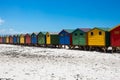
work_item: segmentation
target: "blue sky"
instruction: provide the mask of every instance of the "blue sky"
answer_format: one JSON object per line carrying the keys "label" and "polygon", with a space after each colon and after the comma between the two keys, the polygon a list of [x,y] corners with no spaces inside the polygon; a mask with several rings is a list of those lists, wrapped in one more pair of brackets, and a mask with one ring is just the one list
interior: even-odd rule
{"label": "blue sky", "polygon": [[33,32],[46,31],[50,31],[55,32],[65,28],[66,29],[75,29],[81,27],[87,27],[91,28],[96,27],[113,27],[119,24],[120,24],[120,5],[119,7],[120,0],[0,0],[0,34],[19,33],[24,33],[29,32],[29,33]]}

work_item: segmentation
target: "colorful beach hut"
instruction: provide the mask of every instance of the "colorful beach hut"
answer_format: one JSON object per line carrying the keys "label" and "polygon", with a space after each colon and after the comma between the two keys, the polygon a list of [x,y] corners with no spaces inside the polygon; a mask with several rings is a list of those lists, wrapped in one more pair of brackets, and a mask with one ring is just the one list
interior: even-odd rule
{"label": "colorful beach hut", "polygon": [[31,36],[31,43],[32,45],[36,45],[37,43],[37,33],[32,33]]}
{"label": "colorful beach hut", "polygon": [[9,42],[9,36],[6,36],[6,44],[10,43]]}
{"label": "colorful beach hut", "polygon": [[31,35],[27,33],[25,36],[25,43],[26,45],[30,45],[31,43]]}
{"label": "colorful beach hut", "polygon": [[17,39],[17,44],[20,44],[20,35],[18,34],[16,35]]}
{"label": "colorful beach hut", "polygon": [[20,44],[24,44],[25,42],[25,38],[24,37],[25,35],[24,34],[20,34]]}
{"label": "colorful beach hut", "polygon": [[86,46],[87,44],[87,32],[91,29],[89,28],[78,28],[72,32],[72,45],[75,46]]}
{"label": "colorful beach hut", "polygon": [[46,33],[48,32],[39,32],[37,36],[38,45],[45,45],[46,43]]}
{"label": "colorful beach hut", "polygon": [[59,45],[59,36],[57,32],[47,32],[46,35],[46,45],[56,45],[54,46]]}
{"label": "colorful beach hut", "polygon": [[110,30],[110,43],[112,47],[120,47],[120,25],[119,25],[117,26],[116,26]]}
{"label": "colorful beach hut", "polygon": [[5,36],[2,36],[2,43],[5,44],[6,43],[6,39]]}
{"label": "colorful beach hut", "polygon": [[110,41],[109,28],[98,28],[96,27],[94,28],[89,31],[88,32],[88,45],[91,46],[109,46],[110,45]]}
{"label": "colorful beach hut", "polygon": [[13,44],[13,36],[11,34],[9,37],[9,43],[12,44]]}
{"label": "colorful beach hut", "polygon": [[0,42],[2,45],[2,36],[0,36]]}
{"label": "colorful beach hut", "polygon": [[72,45],[72,31],[73,33],[74,29],[63,29],[59,34],[59,44],[62,45]]}
{"label": "colorful beach hut", "polygon": [[13,35],[13,44],[17,44],[17,35]]}

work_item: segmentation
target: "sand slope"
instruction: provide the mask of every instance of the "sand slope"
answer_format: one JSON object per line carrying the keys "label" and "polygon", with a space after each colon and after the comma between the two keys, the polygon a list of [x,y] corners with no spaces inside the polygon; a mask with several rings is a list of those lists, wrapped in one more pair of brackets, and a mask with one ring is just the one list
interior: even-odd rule
{"label": "sand slope", "polygon": [[77,50],[58,49],[43,48],[33,47],[18,46],[10,45],[6,45],[0,44],[0,78],[10,78],[14,80],[120,80],[120,54],[115,53],[113,54],[108,54],[96,52],[81,51]]}

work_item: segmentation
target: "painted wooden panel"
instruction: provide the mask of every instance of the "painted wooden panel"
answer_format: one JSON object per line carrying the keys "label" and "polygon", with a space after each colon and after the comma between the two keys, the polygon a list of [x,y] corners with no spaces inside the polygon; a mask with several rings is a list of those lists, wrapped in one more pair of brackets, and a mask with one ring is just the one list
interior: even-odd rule
{"label": "painted wooden panel", "polygon": [[20,44],[20,37],[21,36],[17,35],[17,44]]}
{"label": "painted wooden panel", "polygon": [[66,36],[64,36],[65,40],[65,44],[70,44],[70,34],[68,33],[63,34]]}
{"label": "painted wooden panel", "polygon": [[83,45],[81,46],[87,45],[87,40],[86,42],[87,38],[87,33],[84,32],[79,29],[76,29],[72,34],[72,44],[75,45]]}
{"label": "painted wooden panel", "polygon": [[13,43],[16,44],[17,44],[17,36],[15,34],[13,37]]}
{"label": "painted wooden panel", "polygon": [[41,32],[37,35],[38,43],[39,45],[43,45],[46,44],[46,32]]}
{"label": "painted wooden panel", "polygon": [[25,44],[31,44],[31,36],[28,34],[26,34],[25,37]]}
{"label": "painted wooden panel", "polygon": [[54,45],[58,45],[59,43],[59,38],[58,34],[53,34],[49,35],[51,36],[51,44]]}
{"label": "painted wooden panel", "polygon": [[13,37],[11,36],[9,36],[9,43],[12,44],[13,42]]}
{"label": "painted wooden panel", "polygon": [[60,32],[59,36],[59,40],[60,42],[59,43],[63,45],[67,45],[70,44],[70,34],[66,32],[63,30],[64,31]]}
{"label": "painted wooden panel", "polygon": [[10,37],[6,36],[6,41],[7,45],[9,42],[9,38]]}
{"label": "painted wooden panel", "polygon": [[23,36],[21,33],[20,38],[20,44],[24,44],[25,42],[24,34]]}
{"label": "painted wooden panel", "polygon": [[116,47],[120,47],[120,25],[119,25],[115,27],[110,31],[110,39],[111,41],[110,40],[111,46]]}
{"label": "painted wooden panel", "polygon": [[47,32],[46,35],[46,44],[51,44],[50,34]]}
{"label": "painted wooden panel", "polygon": [[0,43],[2,43],[2,37],[0,37]]}
{"label": "painted wooden panel", "polygon": [[65,32],[63,30],[61,33],[60,31],[59,38],[59,43],[61,44],[65,44]]}
{"label": "painted wooden panel", "polygon": [[37,44],[37,34],[33,33],[31,35],[31,43],[33,44]]}
{"label": "painted wooden panel", "polygon": [[3,44],[7,42],[6,41],[5,37],[2,37],[2,42]]}
{"label": "painted wooden panel", "polygon": [[88,32],[88,45],[93,46],[105,46],[106,42],[105,41],[105,31],[100,30],[95,28],[95,29],[92,30]]}

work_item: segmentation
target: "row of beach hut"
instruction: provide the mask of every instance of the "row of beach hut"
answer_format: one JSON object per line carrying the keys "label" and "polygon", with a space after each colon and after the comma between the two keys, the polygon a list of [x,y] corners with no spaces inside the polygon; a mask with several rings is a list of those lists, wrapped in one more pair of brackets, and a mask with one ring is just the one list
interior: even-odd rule
{"label": "row of beach hut", "polygon": [[41,45],[49,44],[47,45],[53,44],[54,45],[58,45],[59,41],[58,33],[43,32],[39,32],[41,33],[37,33],[27,34],[29,33],[25,34],[12,35],[8,36],[1,36],[0,39],[0,43],[13,44],[30,45],[38,45],[36,44]]}
{"label": "row of beach hut", "polygon": [[116,47],[120,47],[120,25],[118,25],[111,29],[107,28],[100,28],[96,27],[92,29],[88,28],[84,28],[70,29],[64,29],[58,33],[52,32],[53,33],[49,32],[43,32],[28,34],[29,33],[25,34],[15,35],[4,36],[0,36],[0,43],[12,44],[16,44],[31,45],[68,45],[69,47],[72,46],[72,47],[77,46],[82,46],[87,47],[85,46],[92,47],[110,47],[108,46]]}

